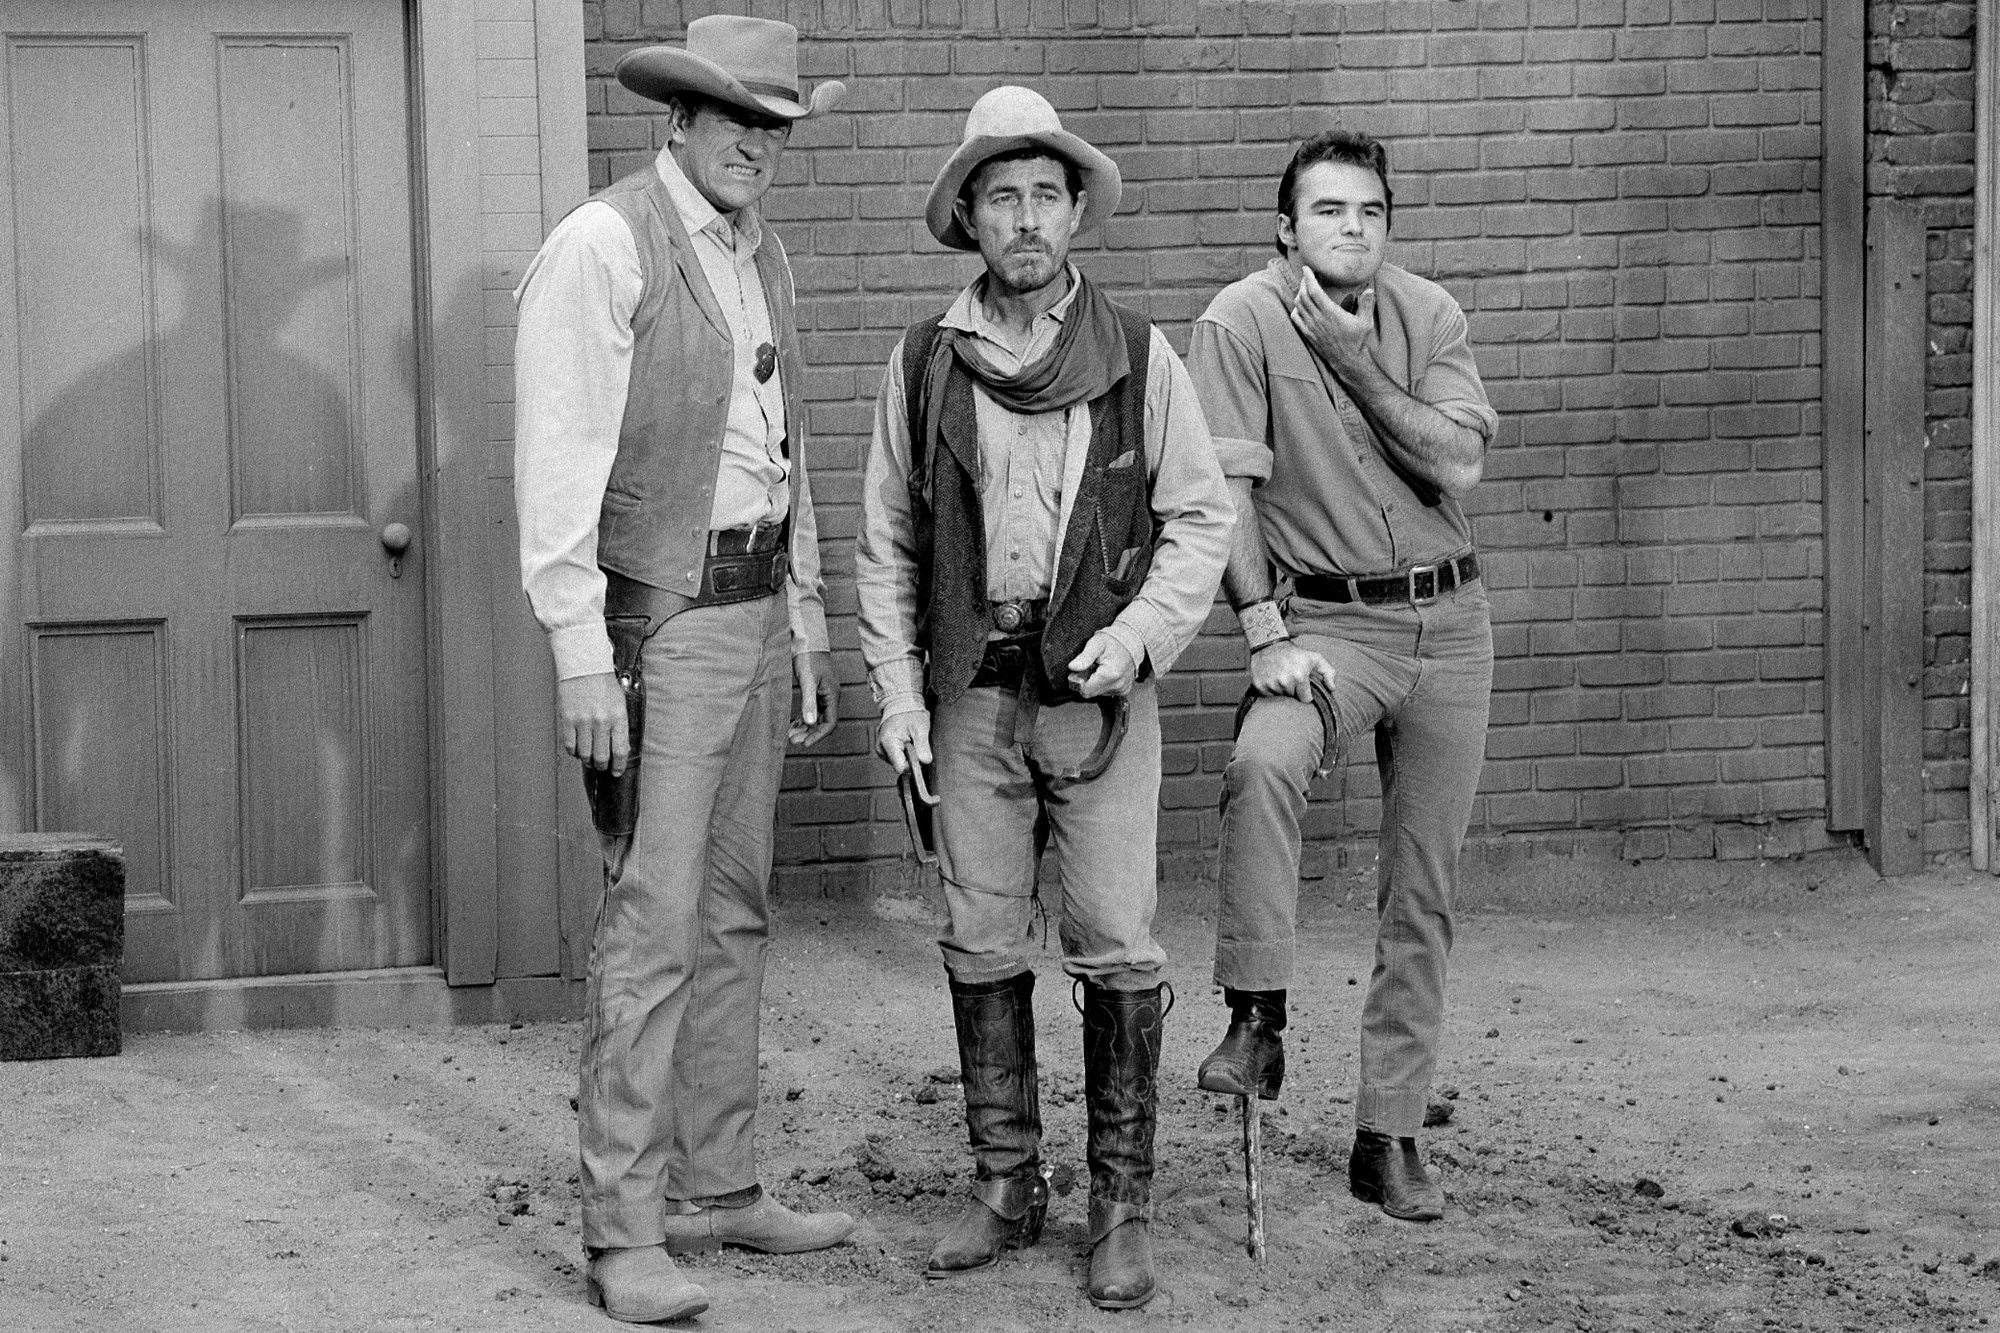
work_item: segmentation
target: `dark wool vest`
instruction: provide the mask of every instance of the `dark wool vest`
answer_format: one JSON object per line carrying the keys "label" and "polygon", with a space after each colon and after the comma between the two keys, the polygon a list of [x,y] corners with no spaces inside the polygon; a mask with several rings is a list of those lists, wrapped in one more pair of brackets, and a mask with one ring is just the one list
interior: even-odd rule
{"label": "dark wool vest", "polygon": [[[941,315],[912,326],[905,335],[903,369],[912,454],[908,480],[917,549],[917,643],[928,655],[927,690],[933,708],[963,694],[980,665],[990,629],[973,376],[954,359],[944,387],[937,442],[927,438],[926,370],[940,333]],[[1092,634],[1108,625],[1137,594],[1150,568],[1159,528],[1151,512],[1144,420],[1151,327],[1146,317],[1116,305],[1132,370],[1089,405],[1092,434],[1083,475],[1063,541],[1041,642],[1045,702],[1073,700],[1066,668]]]}

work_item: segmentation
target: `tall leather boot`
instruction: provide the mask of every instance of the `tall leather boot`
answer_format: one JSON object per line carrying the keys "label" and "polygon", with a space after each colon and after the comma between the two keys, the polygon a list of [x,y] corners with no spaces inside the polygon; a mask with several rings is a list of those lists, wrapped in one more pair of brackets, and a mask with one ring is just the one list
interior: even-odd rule
{"label": "tall leather boot", "polygon": [[1085,1089],[1089,1120],[1088,1151],[1091,1185],[1088,1218],[1091,1255],[1088,1295],[1093,1304],[1105,1308],[1127,1308],[1143,1304],[1154,1294],[1156,1282],[1148,1229],[1157,1106],[1157,1074],[1164,1011],[1162,986],[1142,991],[1114,990],[1084,982]]}
{"label": "tall leather boot", "polygon": [[1286,991],[1241,991],[1225,988],[1225,998],[1231,1008],[1231,1022],[1223,1040],[1198,1068],[1198,1086],[1204,1090],[1240,1096],[1256,1095],[1264,1101],[1278,1098],[1286,1065],[1281,1033],[1286,1025]]}
{"label": "tall leather boot", "polygon": [[999,982],[968,984],[950,980],[969,1138],[976,1169],[966,1208],[931,1250],[925,1276],[944,1278],[993,1266],[1004,1251],[1034,1245],[1039,1238],[1047,1209],[1048,1189],[1039,1158],[1040,1124],[1032,1003],[1035,974],[1028,971]]}

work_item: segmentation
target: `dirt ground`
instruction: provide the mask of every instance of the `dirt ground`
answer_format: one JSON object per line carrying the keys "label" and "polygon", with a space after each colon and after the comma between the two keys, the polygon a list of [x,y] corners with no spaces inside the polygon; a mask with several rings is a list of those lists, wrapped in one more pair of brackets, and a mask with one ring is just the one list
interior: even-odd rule
{"label": "dirt ground", "polygon": [[[1423,1141],[1448,1197],[1447,1219],[1427,1227],[1395,1222],[1345,1192],[1356,1022],[1372,939],[1372,875],[1357,869],[1307,885],[1286,1094],[1263,1122],[1271,1256],[1261,1270],[1245,1255],[1235,1104],[1194,1090],[1191,1074],[1226,1018],[1206,979],[1214,906],[1205,886],[1168,886],[1160,919],[1180,997],[1168,1023],[1154,1228],[1163,1291],[1143,1312],[1099,1313],[1082,1298],[1084,1179],[1079,1022],[1052,960],[1038,992],[1047,1145],[1058,1189],[1042,1244],[986,1273],[943,1284],[920,1276],[929,1240],[952,1213],[968,1172],[932,899],[920,891],[872,900],[783,902],[767,987],[762,1142],[767,1183],[791,1203],[846,1208],[865,1218],[855,1244],[810,1257],[708,1256],[689,1265],[713,1302],[694,1327],[735,1331],[1146,1329],[1273,1330],[1971,1329],[2000,1316],[2000,883],[1959,865],[1889,884],[1847,855],[1785,863],[1648,864],[1543,857],[1471,872],[1461,917],[1440,1087],[1453,1115]],[[572,1113],[576,1024],[456,1029],[131,1036],[121,1058],[0,1066],[0,1331],[573,1330],[614,1327],[582,1300]]]}

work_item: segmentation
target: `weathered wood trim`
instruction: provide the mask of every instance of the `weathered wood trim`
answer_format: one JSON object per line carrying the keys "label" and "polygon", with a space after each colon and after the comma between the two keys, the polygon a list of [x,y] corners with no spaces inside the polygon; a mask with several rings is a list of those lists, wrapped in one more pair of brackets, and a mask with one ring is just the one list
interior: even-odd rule
{"label": "weathered wood trim", "polygon": [[[551,227],[589,195],[584,39],[581,8],[571,0],[536,0],[541,86],[539,101],[544,229]],[[564,977],[582,977],[587,969],[597,904],[603,890],[602,863],[574,763],[558,759],[553,743],[543,742],[543,763],[553,765],[553,824],[557,839],[556,854],[560,971]],[[537,642],[537,682],[549,679],[545,649]],[[552,697],[543,697],[543,715],[553,716]]]}
{"label": "weathered wood trim", "polygon": [[1920,206],[1880,199],[1869,208],[1867,307],[1871,332],[1866,347],[1866,444],[1863,663],[1868,692],[1864,741],[1869,773],[1865,834],[1870,862],[1884,875],[1913,873],[1923,865],[1922,725],[1925,430],[1926,231]]}
{"label": "weathered wood trim", "polygon": [[1992,605],[2000,584],[2000,439],[1996,439],[2000,406],[2000,348],[1996,348],[1994,321],[2000,310],[2000,272],[1996,272],[1995,249],[2000,234],[2000,86],[1996,86],[1996,61],[2000,61],[2000,26],[1991,0],[1981,0],[1975,37],[1976,97],[1976,163],[1974,233],[1972,411],[1973,540],[1970,723],[1971,772],[1969,798],[1973,866],[2000,873],[1996,800],[2000,798],[2000,760],[1996,760],[1995,693],[2000,687],[2000,620]]}
{"label": "weathered wood trim", "polygon": [[1862,828],[1867,789],[1863,697],[1871,687],[1862,662],[1863,601],[1869,586],[1864,579],[1863,525],[1865,328],[1877,322],[1865,307],[1866,0],[1826,0],[1823,20],[1821,162],[1821,390],[1825,645],[1825,758],[1828,828],[1835,831]]}
{"label": "weathered wood trim", "polygon": [[451,985],[483,984],[494,980],[496,949],[496,860],[492,611],[486,565],[483,329],[468,313],[481,309],[481,245],[476,20],[474,0],[416,0],[412,39],[421,355],[427,452],[424,458],[430,513],[426,537],[430,568],[434,804],[433,881],[441,908],[442,960]]}
{"label": "weathered wood trim", "polygon": [[579,1017],[583,1010],[583,984],[554,978],[503,979],[483,986],[449,986],[438,968],[409,968],[181,983],[156,983],[124,987],[120,1001],[121,1023],[125,1032],[263,1030],[317,1027],[443,1027],[457,1024],[564,1021]]}

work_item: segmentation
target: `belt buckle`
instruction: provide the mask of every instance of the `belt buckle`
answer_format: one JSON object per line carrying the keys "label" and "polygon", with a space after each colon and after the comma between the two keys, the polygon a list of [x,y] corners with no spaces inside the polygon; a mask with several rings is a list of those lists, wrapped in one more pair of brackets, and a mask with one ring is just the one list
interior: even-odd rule
{"label": "belt buckle", "polygon": [[994,604],[991,610],[991,619],[995,627],[1005,633],[1010,633],[1020,628],[1026,617],[1025,609],[1017,599]]}
{"label": "belt buckle", "polygon": [[[1416,606],[1424,606],[1434,603],[1440,595],[1439,565],[1413,567],[1406,575],[1408,595],[1411,603]],[[1420,577],[1428,576],[1431,590],[1426,594],[1420,594],[1418,590]]]}

